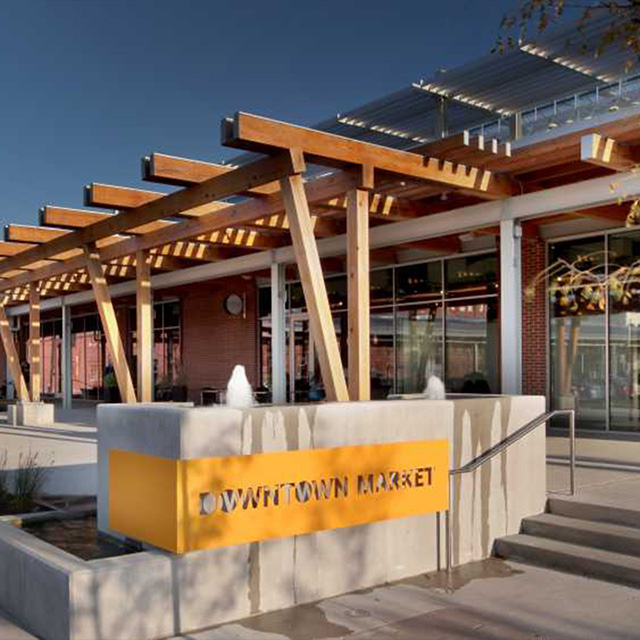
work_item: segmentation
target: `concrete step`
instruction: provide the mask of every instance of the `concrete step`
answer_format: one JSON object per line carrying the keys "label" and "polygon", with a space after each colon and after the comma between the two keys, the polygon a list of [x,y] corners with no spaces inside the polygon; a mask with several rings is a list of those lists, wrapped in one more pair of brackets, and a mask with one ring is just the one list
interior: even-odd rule
{"label": "concrete step", "polygon": [[537,536],[589,547],[640,557],[640,529],[610,523],[571,518],[554,514],[548,513],[524,519],[522,523],[522,533],[533,536]]}
{"label": "concrete step", "polygon": [[601,504],[581,502],[569,499],[556,497],[550,497],[548,500],[547,509],[549,513],[575,519],[594,521],[615,524],[630,527],[640,528],[640,503],[637,510],[633,510]]}
{"label": "concrete step", "polygon": [[507,559],[516,560],[591,577],[640,587],[640,558],[606,550],[574,544],[558,540],[524,534],[518,534],[496,540],[495,555]]}

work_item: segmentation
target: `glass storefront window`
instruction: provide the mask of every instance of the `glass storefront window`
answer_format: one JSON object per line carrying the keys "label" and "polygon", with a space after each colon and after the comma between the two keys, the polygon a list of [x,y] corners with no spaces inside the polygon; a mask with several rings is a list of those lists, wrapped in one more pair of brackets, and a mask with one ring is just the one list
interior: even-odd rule
{"label": "glass storefront window", "polygon": [[[371,371],[371,393],[373,399],[385,398],[392,393],[419,393],[424,390],[429,376],[434,375],[449,381],[448,388],[453,391],[488,392],[499,393],[499,343],[497,282],[497,260],[495,253],[459,258],[434,260],[423,263],[375,269],[370,273]],[[288,301],[287,324],[287,363],[288,397],[290,401],[315,401],[324,397],[319,368],[309,336],[309,329],[303,292],[299,281],[287,284]],[[333,276],[325,279],[344,370],[348,371],[348,351],[347,280],[345,276]],[[269,385],[271,373],[269,287],[263,287],[259,293],[262,384]],[[449,274],[448,281],[455,299],[473,292],[475,298],[448,307],[443,284],[444,271]],[[445,307],[453,324],[446,332],[446,339],[451,342],[445,360]]]}
{"label": "glass storefront window", "polygon": [[575,408],[578,428],[602,430],[606,428],[606,292],[604,285],[599,286],[596,278],[604,274],[606,267],[604,238],[557,243],[552,247],[550,257],[549,294],[551,353],[551,379],[553,408]]}
{"label": "glass storefront window", "polygon": [[610,429],[617,431],[640,431],[640,259],[640,232],[633,232],[618,236],[612,236],[609,240],[609,350],[609,379]]}
{"label": "glass storefront window", "polygon": [[156,388],[156,395],[158,399],[162,399],[160,396],[177,383],[182,383],[181,377],[181,333],[180,302],[176,301],[154,303],[154,376]]}
{"label": "glass storefront window", "polygon": [[396,268],[396,304],[435,301],[440,299],[442,295],[442,263],[438,261]]}
{"label": "glass storefront window", "polygon": [[394,316],[392,307],[385,307],[372,309],[370,319],[370,357],[371,379],[371,399],[384,399],[393,391],[394,383]]}
{"label": "glass storefront window", "polygon": [[347,281],[346,275],[334,277],[326,278],[325,282],[330,305],[331,309],[337,311],[346,310],[348,304]]}
{"label": "glass storefront window", "polygon": [[496,254],[489,255],[476,255],[450,259],[445,262],[445,268],[446,278],[445,289],[447,297],[466,297],[495,294],[497,290],[498,278],[498,258]]}
{"label": "glass storefront window", "polygon": [[430,375],[436,375],[442,379],[444,375],[443,368],[443,316],[441,302],[429,305],[398,308],[396,312],[396,321],[397,393],[421,393],[425,389],[427,381]]}
{"label": "glass storefront window", "polygon": [[449,303],[446,307],[446,374],[445,383],[448,391],[458,393],[482,394],[487,393],[498,393],[500,389],[499,374],[499,350],[500,340],[498,320],[498,311],[499,303],[497,297],[483,300],[466,301],[462,303]]}
{"label": "glass storefront window", "polygon": [[72,390],[74,397],[79,397],[83,399],[98,400],[103,398],[103,376],[105,364],[105,355],[106,351],[104,337],[100,328],[100,322],[97,314],[72,318],[71,326],[72,340]]}
{"label": "glass storefront window", "polygon": [[47,320],[42,323],[42,369],[43,373],[42,382],[42,391],[43,395],[54,396],[61,394],[61,354],[62,332],[62,324],[60,320]]}
{"label": "glass storefront window", "polygon": [[269,316],[271,313],[271,289],[267,287],[261,287],[258,291],[258,309],[259,317],[261,318]]}
{"label": "glass storefront window", "polygon": [[391,269],[376,269],[370,273],[370,302],[371,306],[376,306],[393,304],[394,297],[393,284],[394,271]]}

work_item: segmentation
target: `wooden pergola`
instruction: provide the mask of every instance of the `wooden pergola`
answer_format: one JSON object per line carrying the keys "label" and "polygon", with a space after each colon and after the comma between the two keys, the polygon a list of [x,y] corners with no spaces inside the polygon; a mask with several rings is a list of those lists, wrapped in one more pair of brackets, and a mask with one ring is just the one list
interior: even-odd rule
{"label": "wooden pergola", "polygon": [[[40,299],[92,288],[123,402],[152,401],[152,272],[174,270],[292,245],[309,313],[310,329],[329,401],[365,400],[369,398],[369,227],[413,219],[488,200],[501,199],[627,169],[637,163],[640,134],[632,118],[611,123],[603,130],[571,134],[512,153],[509,145],[462,132],[405,152],[241,112],[221,123],[223,145],[261,154],[242,166],[221,165],[155,153],[142,160],[144,181],[180,187],[170,194],[94,183],[85,188],[85,205],[111,212],[45,206],[40,213],[40,226],[8,225],[0,250],[0,334],[19,400],[39,401],[41,389]],[[347,234],[349,355],[347,387],[330,309],[316,238]],[[111,282],[136,279],[138,355],[137,397],[109,291]],[[24,380],[5,308],[25,302],[29,303],[29,343],[30,381]],[[563,213],[561,217],[592,216],[624,221],[625,207],[613,204],[592,210]],[[328,168],[324,174],[304,180],[307,163]],[[457,244],[454,236],[439,241],[448,251]],[[487,226],[478,233],[499,234],[501,229]],[[540,221],[532,221],[527,232],[536,234]]]}

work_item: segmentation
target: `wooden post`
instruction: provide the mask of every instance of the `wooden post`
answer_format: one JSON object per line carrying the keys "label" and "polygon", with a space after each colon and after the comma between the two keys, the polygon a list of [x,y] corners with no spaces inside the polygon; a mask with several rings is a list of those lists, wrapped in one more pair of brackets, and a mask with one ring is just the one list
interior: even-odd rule
{"label": "wooden post", "polygon": [[28,345],[30,381],[30,397],[32,402],[39,402],[41,397],[42,377],[42,357],[41,334],[40,303],[40,293],[36,283],[31,283],[29,287],[29,340]]}
{"label": "wooden post", "polygon": [[328,401],[348,401],[349,397],[327,293],[314,234],[307,200],[301,176],[297,174],[281,179],[282,196],[289,222],[293,245],[308,310],[311,336],[316,346],[317,354]]}
{"label": "wooden post", "polygon": [[369,209],[369,193],[361,188],[347,192],[347,255],[348,277],[348,350],[349,356],[348,369],[349,393],[351,400],[370,400],[370,305],[369,282],[369,227],[368,223]]}
{"label": "wooden post", "polygon": [[138,398],[140,402],[153,402],[153,309],[150,262],[148,251],[137,251],[136,256],[136,292],[137,326],[136,330],[137,342],[137,374]]}
{"label": "wooden post", "polygon": [[83,248],[87,270],[89,274],[108,347],[113,363],[115,373],[122,401],[126,403],[136,403],[135,390],[127,362],[124,347],[119,330],[115,313],[104,274],[99,254],[94,246],[85,246]]}
{"label": "wooden post", "polygon": [[30,401],[29,392],[21,369],[18,355],[14,341],[11,332],[8,318],[3,304],[0,304],[0,338],[2,341],[7,360],[7,364],[13,380],[18,400],[23,401]]}

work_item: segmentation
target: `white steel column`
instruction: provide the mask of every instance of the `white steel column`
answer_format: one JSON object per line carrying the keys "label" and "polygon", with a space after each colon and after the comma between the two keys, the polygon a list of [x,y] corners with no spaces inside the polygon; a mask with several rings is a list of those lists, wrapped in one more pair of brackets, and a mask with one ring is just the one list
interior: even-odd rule
{"label": "white steel column", "polygon": [[501,392],[507,394],[521,394],[522,364],[521,285],[521,236],[522,232],[520,222],[511,218],[505,218],[500,223],[500,324],[501,346]]}
{"label": "white steel column", "polygon": [[73,389],[72,368],[72,351],[71,328],[71,308],[63,303],[61,308],[62,314],[62,333],[61,356],[62,392],[62,405],[64,409],[72,409],[72,393]]}
{"label": "white steel column", "polygon": [[286,336],[285,313],[286,292],[285,283],[285,266],[274,262],[271,266],[271,351],[272,359],[271,366],[272,388],[272,404],[286,404]]}

